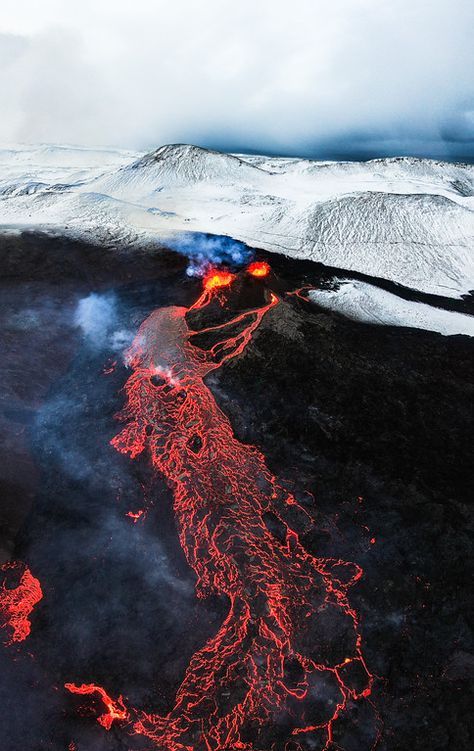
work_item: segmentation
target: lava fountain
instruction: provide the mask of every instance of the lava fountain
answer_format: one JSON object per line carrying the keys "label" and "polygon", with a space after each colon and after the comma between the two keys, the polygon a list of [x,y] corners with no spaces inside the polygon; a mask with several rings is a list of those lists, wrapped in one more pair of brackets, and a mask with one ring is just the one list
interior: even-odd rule
{"label": "lava fountain", "polygon": [[264,261],[256,261],[252,263],[247,267],[248,273],[255,277],[260,278],[267,276],[270,272],[270,267],[268,263]]}
{"label": "lava fountain", "polygon": [[[237,441],[228,417],[221,411],[204,379],[210,373],[243,352],[266,314],[283,302],[271,291],[261,307],[243,312],[226,322],[196,332],[188,326],[186,315],[218,299],[224,307],[226,290],[235,275],[213,270],[205,277],[202,296],[190,307],[169,307],[155,310],[141,326],[127,356],[132,372],[125,386],[127,403],[118,418],[126,424],[111,445],[133,459],[146,450],[155,469],[165,477],[174,495],[174,511],[182,549],[197,578],[196,593],[201,599],[211,594],[225,595],[229,611],[217,633],[192,657],[170,712],[164,716],[130,709],[134,733],[141,734],[165,751],[215,751],[264,748],[263,734],[282,716],[290,717],[290,749],[303,749],[305,737],[312,736],[312,748],[329,749],[336,724],[350,704],[370,696],[373,679],[364,662],[358,616],[348,600],[348,589],[363,575],[358,565],[338,559],[314,557],[301,543],[294,522],[314,523],[303,509],[270,471],[259,448]],[[126,711],[121,696],[106,720],[124,719]],[[109,709],[103,690],[93,684],[79,687],[67,685],[74,692],[99,692]],[[196,346],[196,336],[202,334],[218,340],[206,350]],[[318,641],[318,624],[330,622],[331,639]],[[329,692],[332,698],[316,711],[313,705]]]}

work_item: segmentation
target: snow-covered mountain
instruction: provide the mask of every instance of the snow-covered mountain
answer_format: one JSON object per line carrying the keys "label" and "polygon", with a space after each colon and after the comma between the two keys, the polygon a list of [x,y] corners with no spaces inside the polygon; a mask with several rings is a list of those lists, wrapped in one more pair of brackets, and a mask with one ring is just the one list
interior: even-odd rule
{"label": "snow-covered mountain", "polygon": [[0,225],[5,231],[15,227],[46,228],[104,242],[140,243],[170,238],[174,233],[188,230],[227,235],[253,246],[299,258],[313,259],[332,266],[394,281],[424,292],[457,297],[474,288],[474,167],[412,158],[379,159],[367,162],[319,162],[310,160],[224,154],[188,145],[168,145],[146,155],[127,152],[48,147],[0,150]]}
{"label": "snow-covered mountain", "polygon": [[114,170],[136,158],[135,152],[109,149],[95,149],[73,146],[58,146],[44,145],[30,146],[14,145],[0,147],[0,196],[17,195],[23,193],[30,193],[48,189],[53,191],[59,188],[70,188],[84,180],[88,181],[103,174],[104,170]]}

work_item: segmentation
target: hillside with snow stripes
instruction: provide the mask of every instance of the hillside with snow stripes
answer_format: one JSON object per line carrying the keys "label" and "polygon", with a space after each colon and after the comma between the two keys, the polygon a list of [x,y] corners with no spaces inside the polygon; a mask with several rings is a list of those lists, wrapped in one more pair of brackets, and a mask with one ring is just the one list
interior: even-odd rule
{"label": "hillside with snow stripes", "polygon": [[0,150],[0,227],[4,232],[27,227],[66,233],[97,242],[136,244],[156,241],[173,243],[173,235],[187,230],[225,235],[262,249],[394,281],[420,291],[456,298],[474,289],[474,167],[412,158],[379,159],[367,162],[320,162],[308,160],[224,154],[188,145],[169,145],[145,155],[128,152],[51,147]]}

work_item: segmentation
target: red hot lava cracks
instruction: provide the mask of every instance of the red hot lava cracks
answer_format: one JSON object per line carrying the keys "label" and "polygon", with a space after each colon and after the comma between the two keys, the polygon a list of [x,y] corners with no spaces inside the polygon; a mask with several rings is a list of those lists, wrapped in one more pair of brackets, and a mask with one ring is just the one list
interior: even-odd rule
{"label": "red hot lava cracks", "polygon": [[[165,716],[126,709],[121,700],[106,717],[107,723],[133,716],[133,732],[147,737],[156,747],[168,751],[211,751],[260,749],[258,734],[286,712],[292,717],[290,749],[301,749],[308,734],[317,740],[317,749],[330,749],[335,725],[351,704],[370,696],[373,680],[364,660],[358,615],[348,600],[348,589],[363,575],[358,565],[338,559],[318,558],[306,551],[290,521],[295,515],[308,516],[291,493],[284,489],[266,465],[265,457],[255,446],[242,444],[235,438],[231,424],[218,405],[203,378],[243,352],[265,315],[282,302],[272,292],[262,307],[242,313],[226,323],[196,332],[187,327],[187,311],[205,307],[217,295],[225,305],[222,288],[232,283],[233,277],[214,271],[206,277],[203,294],[191,308],[171,307],[156,310],[143,322],[127,356],[133,371],[125,386],[127,404],[119,417],[126,425],[111,442],[117,450],[134,458],[146,450],[154,468],[164,476],[174,493],[174,510],[182,549],[197,578],[196,593],[201,599],[211,594],[225,595],[229,602],[228,614],[217,633],[192,657],[170,712]],[[349,636],[343,647],[329,652],[314,636],[319,621],[326,621],[331,615]],[[194,334],[209,332],[219,340],[206,351],[193,345]],[[334,700],[326,702],[324,711],[314,711],[314,699],[328,691]],[[97,692],[111,701],[103,689],[93,684],[79,688],[68,685],[69,690]],[[270,514],[284,532],[276,538],[265,523]]]}
{"label": "red hot lava cracks", "polygon": [[[24,641],[29,636],[31,628],[29,617],[35,607],[43,598],[43,594],[40,583],[32,574],[28,567],[20,562],[11,562],[0,566],[0,627],[7,629],[11,635],[7,640],[7,644]],[[17,586],[10,588],[7,583],[10,574],[21,576]]]}

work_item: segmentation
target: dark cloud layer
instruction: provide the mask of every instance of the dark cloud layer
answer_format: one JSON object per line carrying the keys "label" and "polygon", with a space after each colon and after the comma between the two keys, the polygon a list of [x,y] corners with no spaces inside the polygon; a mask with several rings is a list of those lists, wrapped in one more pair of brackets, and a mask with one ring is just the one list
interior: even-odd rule
{"label": "dark cloud layer", "polygon": [[165,142],[192,142],[221,149],[323,156],[340,156],[408,153],[445,158],[474,158],[474,46],[472,42],[474,7],[470,0],[394,0],[388,4],[373,0],[341,0],[337,4],[319,0],[271,1],[231,3],[226,0],[177,0],[172,5],[164,0],[72,1],[66,4],[51,0],[38,4],[33,0],[5,0],[0,25],[0,93],[2,101],[0,141],[47,141],[149,148]]}

